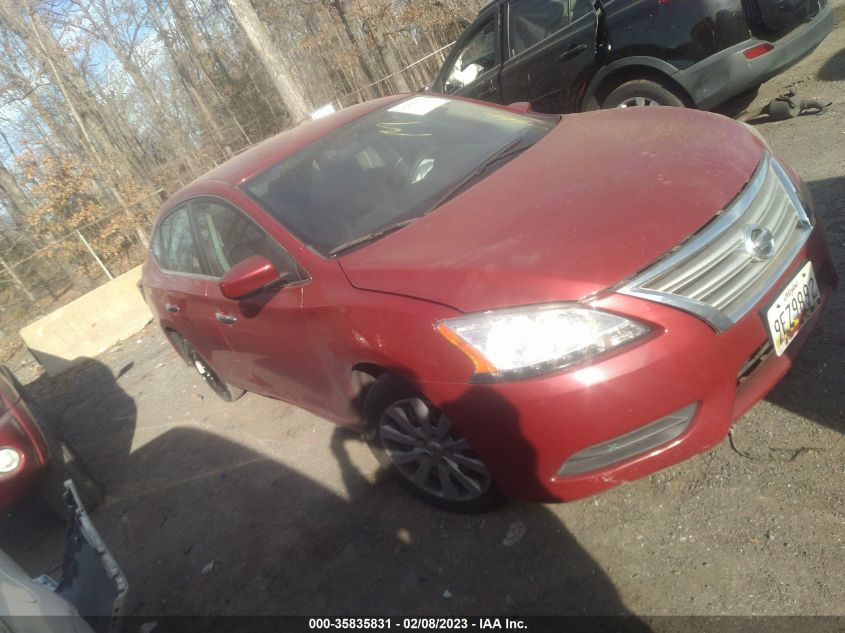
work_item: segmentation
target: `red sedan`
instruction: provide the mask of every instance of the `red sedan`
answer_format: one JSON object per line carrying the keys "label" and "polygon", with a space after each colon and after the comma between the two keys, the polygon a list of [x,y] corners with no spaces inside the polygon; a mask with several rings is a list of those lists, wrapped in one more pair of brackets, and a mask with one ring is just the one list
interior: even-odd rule
{"label": "red sedan", "polygon": [[47,466],[50,453],[46,438],[27,405],[22,398],[18,390],[16,381],[7,368],[0,366],[0,465],[0,512],[5,511],[16,502],[26,496],[39,480]]}
{"label": "red sedan", "polygon": [[87,508],[92,509],[101,503],[103,496],[102,488],[89,474],[76,453],[38,413],[38,408],[24,397],[20,384],[6,367],[0,365],[0,513],[4,513],[37,489],[49,506],[61,517],[67,517],[69,513],[64,497],[64,481],[72,480]]}
{"label": "red sedan", "polygon": [[293,403],[339,423],[362,429],[379,460],[416,494],[442,508],[470,511],[493,508],[504,495],[539,501],[575,499],[654,472],[716,445],[735,421],[777,383],[807,340],[837,279],[809,193],[801,181],[750,128],[717,115],[681,109],[639,108],[559,116],[534,115],[518,104],[509,108],[429,95],[388,97],[357,106],[280,134],[211,171],[173,196],[159,214],[141,287],[168,338],[219,395],[230,401],[249,390]]}

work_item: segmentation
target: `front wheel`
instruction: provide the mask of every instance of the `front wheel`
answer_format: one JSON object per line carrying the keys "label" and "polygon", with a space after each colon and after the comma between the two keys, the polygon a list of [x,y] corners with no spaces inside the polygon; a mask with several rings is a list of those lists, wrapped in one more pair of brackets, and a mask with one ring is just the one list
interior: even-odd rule
{"label": "front wheel", "polygon": [[381,465],[392,473],[404,487],[431,505],[455,512],[485,512],[499,507],[504,501],[485,465],[469,444],[441,411],[409,385],[397,377],[386,374],[373,385],[364,403],[364,414],[368,444]]}
{"label": "front wheel", "polygon": [[609,93],[602,104],[602,108],[616,108],[660,106],[685,107],[684,101],[673,90],[655,81],[643,79],[637,79],[624,82]]}

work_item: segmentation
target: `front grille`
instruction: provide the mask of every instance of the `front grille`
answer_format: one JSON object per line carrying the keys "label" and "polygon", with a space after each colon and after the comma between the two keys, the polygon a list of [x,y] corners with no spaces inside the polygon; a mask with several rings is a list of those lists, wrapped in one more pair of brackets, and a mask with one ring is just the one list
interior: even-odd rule
{"label": "front grille", "polygon": [[[724,331],[745,315],[783,273],[807,239],[812,227],[795,188],[778,162],[767,153],[754,175],[740,195],[712,221],[668,256],[644,271],[618,291],[682,308],[704,319],[718,331]],[[773,244],[769,253],[764,249],[766,232],[770,233]]]}

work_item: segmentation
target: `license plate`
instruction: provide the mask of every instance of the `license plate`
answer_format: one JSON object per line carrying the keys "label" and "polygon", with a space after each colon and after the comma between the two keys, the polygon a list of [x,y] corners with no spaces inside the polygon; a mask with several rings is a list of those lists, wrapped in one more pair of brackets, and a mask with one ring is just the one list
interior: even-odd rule
{"label": "license plate", "polygon": [[809,319],[821,303],[821,298],[811,262],[807,262],[792,279],[770,306],[766,313],[767,324],[776,354],[780,357],[803,326]]}

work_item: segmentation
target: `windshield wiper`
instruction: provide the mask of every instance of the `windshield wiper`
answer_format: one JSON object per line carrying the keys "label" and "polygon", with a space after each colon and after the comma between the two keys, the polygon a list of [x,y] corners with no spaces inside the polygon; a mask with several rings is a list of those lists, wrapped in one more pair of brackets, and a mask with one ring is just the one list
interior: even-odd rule
{"label": "windshield wiper", "polygon": [[440,206],[459,193],[471,182],[486,171],[489,167],[503,159],[524,151],[534,143],[523,144],[525,139],[519,138],[498,149],[484,160],[481,164],[466,176],[459,181],[433,204],[431,208],[432,210]]}
{"label": "windshield wiper", "polygon": [[416,218],[407,219],[369,233],[342,244],[334,248],[329,251],[330,256],[334,256],[353,247],[378,239],[382,237],[414,222],[420,218]]}
{"label": "windshield wiper", "polygon": [[[525,138],[518,138],[498,149],[484,160],[481,164],[451,188],[432,205],[427,213],[443,204],[458,193],[472,181],[483,173],[492,165],[508,157],[522,152],[534,143],[524,143]],[[380,238],[388,234],[416,221],[420,217],[415,217],[388,226],[337,246],[329,251],[329,255],[333,257],[351,248]]]}

